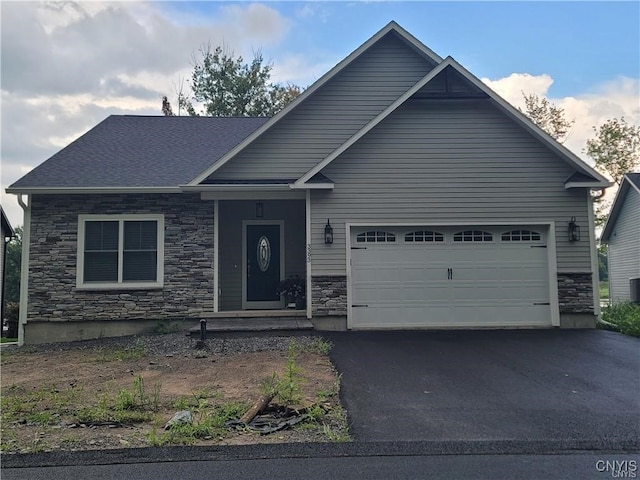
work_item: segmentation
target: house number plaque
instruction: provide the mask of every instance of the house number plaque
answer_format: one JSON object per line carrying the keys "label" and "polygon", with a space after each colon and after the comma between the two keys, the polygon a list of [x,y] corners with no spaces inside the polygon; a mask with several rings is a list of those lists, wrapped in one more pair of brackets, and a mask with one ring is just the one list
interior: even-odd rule
{"label": "house number plaque", "polygon": [[261,236],[258,241],[257,248],[257,262],[259,267],[262,272],[265,272],[268,268],[270,264],[271,256],[271,250],[269,240],[265,236]]}

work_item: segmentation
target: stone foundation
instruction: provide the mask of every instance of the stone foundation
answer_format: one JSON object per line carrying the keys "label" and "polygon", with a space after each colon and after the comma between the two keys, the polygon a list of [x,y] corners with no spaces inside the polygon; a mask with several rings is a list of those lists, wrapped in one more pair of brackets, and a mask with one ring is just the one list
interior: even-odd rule
{"label": "stone foundation", "polygon": [[347,281],[346,276],[312,276],[312,313],[313,317],[322,316],[346,316],[347,312]]}
{"label": "stone foundation", "polygon": [[[31,240],[27,322],[51,322],[51,329],[41,326],[37,329],[50,335],[49,341],[64,340],[68,328],[79,333],[85,339],[87,335],[110,336],[118,333],[119,328],[94,326],[64,327],[65,322],[133,322],[151,320],[198,319],[203,312],[213,311],[214,276],[213,265],[214,252],[213,201],[202,201],[198,194],[115,194],[107,195],[33,195],[32,202]],[[80,290],[76,289],[78,214],[164,214],[164,286],[156,289],[136,289]],[[25,334],[29,343],[28,332],[33,329],[27,323]],[[137,330],[133,327],[123,329],[129,331]],[[70,337],[77,337],[77,333],[69,333]]]}
{"label": "stone foundation", "polygon": [[560,313],[587,313],[594,314],[594,303],[592,277],[591,273],[558,273],[558,289],[559,307]]}

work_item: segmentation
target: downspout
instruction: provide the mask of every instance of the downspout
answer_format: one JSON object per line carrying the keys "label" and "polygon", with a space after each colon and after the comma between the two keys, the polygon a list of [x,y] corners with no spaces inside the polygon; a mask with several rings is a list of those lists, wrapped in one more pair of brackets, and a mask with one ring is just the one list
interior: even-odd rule
{"label": "downspout", "polygon": [[17,198],[19,204],[23,210],[24,214],[22,244],[21,271],[19,318],[18,325],[18,345],[21,346],[24,344],[24,326],[27,322],[28,294],[29,253],[30,249],[31,212],[31,197],[27,194],[27,204],[25,204],[20,193]]}
{"label": "downspout", "polygon": [[591,258],[592,284],[594,307],[594,313],[597,322],[601,315],[599,284],[599,269],[598,254],[595,233],[595,219],[594,202],[603,197],[605,193],[605,189],[603,187],[597,195],[591,195],[591,190],[587,191],[588,199],[588,213],[589,235]]}

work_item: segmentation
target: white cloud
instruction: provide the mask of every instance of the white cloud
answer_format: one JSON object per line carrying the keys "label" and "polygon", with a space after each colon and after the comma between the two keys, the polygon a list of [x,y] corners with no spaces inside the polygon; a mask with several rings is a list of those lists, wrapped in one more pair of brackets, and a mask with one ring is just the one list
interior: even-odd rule
{"label": "white cloud", "polygon": [[494,80],[483,78],[483,82],[516,107],[524,109],[524,104],[522,92],[546,97],[557,106],[564,109],[566,119],[576,120],[564,145],[581,158],[592,164],[583,151],[586,145],[586,141],[594,136],[593,127],[598,127],[611,118],[624,116],[627,121],[640,125],[640,80],[623,77],[616,78],[597,86],[590,92],[574,96],[556,98],[548,96],[549,90],[553,83],[553,78],[546,74],[536,76],[525,73],[513,73],[507,77]]}
{"label": "white cloud", "polygon": [[[14,196],[4,194],[5,188],[50,156],[111,114],[160,114],[161,95],[166,94],[174,104],[179,81],[189,77],[191,55],[200,45],[226,43],[239,54],[247,56],[257,47],[278,45],[288,32],[290,21],[269,5],[240,3],[231,5],[198,3],[191,12],[175,4],[158,2],[3,2],[0,27],[1,41],[2,145],[1,201],[12,223],[22,224],[22,214]],[[202,7],[214,12],[205,15]]]}

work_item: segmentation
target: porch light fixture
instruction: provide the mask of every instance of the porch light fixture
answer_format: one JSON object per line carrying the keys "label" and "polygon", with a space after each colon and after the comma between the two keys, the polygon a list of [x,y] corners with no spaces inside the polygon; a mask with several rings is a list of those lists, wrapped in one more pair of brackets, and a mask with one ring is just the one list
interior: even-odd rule
{"label": "porch light fixture", "polygon": [[580,240],[580,226],[576,224],[576,220],[575,216],[570,219],[568,226],[568,238],[569,242],[575,242]]}
{"label": "porch light fixture", "polygon": [[263,218],[264,214],[264,206],[262,202],[257,202],[256,205],[256,214],[255,212],[256,218]]}
{"label": "porch light fixture", "polygon": [[333,229],[328,219],[326,225],[324,229],[324,243],[327,244],[332,244],[333,242]]}

